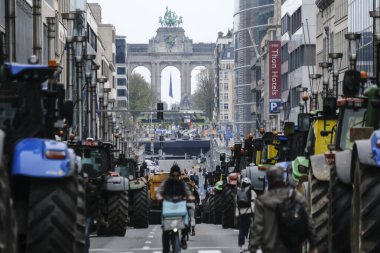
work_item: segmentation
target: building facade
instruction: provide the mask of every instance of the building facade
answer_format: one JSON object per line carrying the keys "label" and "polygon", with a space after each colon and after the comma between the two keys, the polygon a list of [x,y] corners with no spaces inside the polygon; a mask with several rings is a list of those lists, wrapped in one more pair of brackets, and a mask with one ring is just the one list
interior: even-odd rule
{"label": "building facade", "polygon": [[373,21],[368,12],[373,10],[375,1],[368,1],[348,0],[348,32],[361,33],[361,39],[358,46],[358,55],[357,68],[364,71],[368,72],[369,76],[374,76],[373,71],[373,59],[374,55],[373,50]]}
{"label": "building facade", "polygon": [[[304,103],[300,98],[306,92],[311,93],[311,80],[308,75],[315,73],[315,66],[316,62],[315,58],[316,34],[316,23],[317,7],[314,0],[302,0],[294,1],[286,0],[282,1],[281,10],[281,77],[282,105],[281,120],[297,122],[297,116],[300,112],[300,103]],[[310,105],[309,101],[305,106],[307,107]]]}
{"label": "building facade", "polygon": [[215,50],[216,62],[216,89],[215,96],[216,94],[215,104],[215,114],[218,116],[214,119],[219,123],[219,130],[227,135],[227,131],[232,132],[234,122],[235,112],[234,114],[235,93],[234,58],[234,49],[233,44],[232,33],[230,30],[224,37],[222,32],[219,32]]}
{"label": "building facade", "polygon": [[[322,74],[322,69],[319,64],[325,62],[331,62],[328,56],[329,53],[343,53],[340,66],[339,75],[339,84],[343,79],[343,74],[348,68],[348,44],[345,35],[348,31],[348,0],[318,0],[315,2],[318,9],[317,15],[316,38],[316,73]],[[318,88],[311,88],[318,91],[318,101],[319,109],[321,109],[322,101],[322,93],[323,85],[321,80]],[[339,95],[341,95],[342,89],[342,85],[339,85]],[[331,81],[328,86],[331,88]]]}
{"label": "building facade", "polygon": [[251,65],[257,58],[257,48],[266,32],[268,25],[268,18],[273,17],[274,7],[273,0],[235,0],[234,25],[234,43],[235,53],[234,51],[235,63],[236,96],[235,105],[235,121],[236,131],[241,135],[245,136],[250,132],[254,132],[258,126],[251,113],[252,106],[254,103],[254,99],[259,93],[252,93],[251,90],[252,83],[256,80],[261,80],[261,70],[259,65],[251,72]]}
{"label": "building facade", "polygon": [[122,108],[124,109],[128,108],[128,99],[129,95],[128,90],[127,70],[126,59],[127,55],[126,54],[126,43],[125,36],[116,36],[116,73],[117,95],[117,107],[121,109]]}

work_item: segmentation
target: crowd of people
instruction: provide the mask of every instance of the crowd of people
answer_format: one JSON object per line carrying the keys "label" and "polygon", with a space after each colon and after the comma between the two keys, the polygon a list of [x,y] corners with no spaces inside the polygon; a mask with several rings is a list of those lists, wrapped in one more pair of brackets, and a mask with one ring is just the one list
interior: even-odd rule
{"label": "crowd of people", "polygon": [[[316,234],[312,220],[306,209],[306,200],[297,190],[289,188],[283,181],[283,169],[273,165],[267,172],[268,190],[259,196],[252,187],[250,178],[240,178],[240,185],[237,190],[236,199],[236,209],[235,214],[239,221],[239,228],[238,245],[241,252],[249,252],[254,253],[258,252],[269,253],[302,253],[307,241],[307,248],[310,253],[318,253],[316,246]],[[169,178],[163,182],[157,192],[157,199],[176,198],[187,199],[189,203],[190,207],[189,211],[191,216],[191,234],[195,236],[195,223],[194,212],[190,212],[195,209],[193,204],[199,201],[198,187],[199,183],[199,176],[194,178],[194,173],[190,172],[185,168],[182,173],[178,165],[174,165],[171,169]],[[169,243],[168,234],[163,231],[163,253],[169,252],[170,248]],[[187,247],[186,240],[183,236],[187,233],[185,229],[182,233],[181,245],[183,249]],[[244,247],[248,241],[248,247]]]}

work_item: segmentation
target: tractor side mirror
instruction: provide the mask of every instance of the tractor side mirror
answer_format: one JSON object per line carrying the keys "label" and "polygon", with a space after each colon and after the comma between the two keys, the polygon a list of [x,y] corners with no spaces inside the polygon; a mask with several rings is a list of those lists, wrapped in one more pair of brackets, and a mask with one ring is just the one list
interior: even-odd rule
{"label": "tractor side mirror", "polygon": [[334,115],[336,114],[337,106],[337,99],[333,97],[328,97],[323,100],[323,114],[327,116]]}
{"label": "tractor side mirror", "polygon": [[63,105],[62,115],[66,120],[69,126],[72,126],[73,120],[73,107],[74,109],[73,101],[67,100],[69,101],[65,101]]}
{"label": "tractor side mirror", "polygon": [[298,116],[298,127],[300,131],[305,132],[309,130],[311,122],[311,118],[310,114],[304,113],[300,113]]}
{"label": "tractor side mirror", "polygon": [[293,135],[295,130],[295,126],[294,122],[285,122],[284,125],[284,134],[285,136],[289,136]]}

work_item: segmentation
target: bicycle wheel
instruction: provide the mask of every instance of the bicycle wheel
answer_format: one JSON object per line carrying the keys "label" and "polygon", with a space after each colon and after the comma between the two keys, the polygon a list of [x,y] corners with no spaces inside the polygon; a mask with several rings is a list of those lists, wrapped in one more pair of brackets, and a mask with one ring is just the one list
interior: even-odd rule
{"label": "bicycle wheel", "polygon": [[175,253],[179,253],[181,249],[180,245],[179,232],[171,232],[171,246],[172,250],[171,252]]}

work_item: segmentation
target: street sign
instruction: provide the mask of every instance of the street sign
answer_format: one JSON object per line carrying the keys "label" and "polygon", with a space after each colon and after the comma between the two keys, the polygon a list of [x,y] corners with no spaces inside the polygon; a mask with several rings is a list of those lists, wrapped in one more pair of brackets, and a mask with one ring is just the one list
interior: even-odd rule
{"label": "street sign", "polygon": [[280,113],[280,111],[281,101],[270,101],[269,103],[269,107],[270,113]]}

